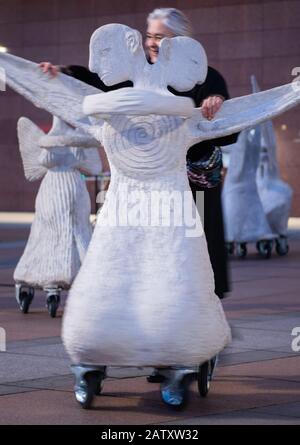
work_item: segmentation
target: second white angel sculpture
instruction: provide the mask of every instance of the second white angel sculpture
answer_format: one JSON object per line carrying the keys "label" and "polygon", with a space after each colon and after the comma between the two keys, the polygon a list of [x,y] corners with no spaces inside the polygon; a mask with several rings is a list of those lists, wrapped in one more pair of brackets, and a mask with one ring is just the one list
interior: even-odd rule
{"label": "second white angel sculpture", "polygon": [[80,267],[92,235],[92,227],[90,221],[91,206],[90,199],[85,183],[81,173],[96,175],[101,171],[101,162],[96,148],[91,148],[84,151],[79,146],[95,147],[96,141],[89,137],[78,133],[69,126],[59,119],[54,117],[52,128],[47,135],[28,118],[21,118],[18,123],[18,131],[19,143],[26,178],[31,181],[42,179],[35,205],[35,214],[28,241],[23,254],[14,272],[14,279],[16,283],[16,297],[23,313],[27,313],[34,295],[34,289],[39,288],[44,289],[47,293],[47,304],[50,315],[55,318],[60,298],[60,290],[69,289]]}
{"label": "second white angel sculpture", "polygon": [[[226,147],[230,154],[230,159],[222,193],[225,228],[225,238],[227,242],[227,247],[230,254],[236,252],[238,256],[244,258],[247,254],[247,243],[254,243],[260,256],[264,258],[270,258],[274,243],[276,251],[279,255],[284,255],[288,252],[287,233],[288,219],[291,205],[292,191],[289,185],[280,178],[276,154],[276,141],[272,121],[268,120],[248,129],[242,131],[236,144]],[[259,93],[259,88],[253,75],[251,79],[253,93]]]}

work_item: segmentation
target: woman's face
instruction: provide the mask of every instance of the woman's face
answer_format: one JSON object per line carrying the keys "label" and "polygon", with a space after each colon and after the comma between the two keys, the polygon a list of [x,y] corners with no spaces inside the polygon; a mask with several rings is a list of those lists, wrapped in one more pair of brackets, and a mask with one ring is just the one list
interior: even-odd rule
{"label": "woman's face", "polygon": [[175,36],[163,23],[160,19],[156,19],[149,22],[146,34],[145,44],[145,48],[147,55],[152,63],[155,63],[157,60],[159,51],[159,47],[161,40],[165,37],[171,38]]}

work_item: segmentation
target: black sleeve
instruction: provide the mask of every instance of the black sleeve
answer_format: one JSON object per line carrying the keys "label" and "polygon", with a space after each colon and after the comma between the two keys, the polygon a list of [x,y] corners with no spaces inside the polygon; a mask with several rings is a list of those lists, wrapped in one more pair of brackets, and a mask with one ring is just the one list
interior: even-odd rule
{"label": "black sleeve", "polygon": [[67,66],[60,66],[60,71],[67,75],[68,75],[97,88],[105,92],[106,92],[126,87],[130,87],[134,84],[130,81],[123,82],[109,87],[104,84],[97,74],[90,71],[84,66],[72,65]]}

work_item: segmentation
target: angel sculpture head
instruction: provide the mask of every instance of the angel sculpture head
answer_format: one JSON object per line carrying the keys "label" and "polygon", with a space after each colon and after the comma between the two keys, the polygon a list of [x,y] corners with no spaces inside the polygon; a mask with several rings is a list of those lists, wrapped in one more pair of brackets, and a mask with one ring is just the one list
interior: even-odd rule
{"label": "angel sculpture head", "polygon": [[159,86],[165,88],[169,85],[179,91],[186,91],[192,89],[196,83],[201,83],[205,80],[207,72],[207,59],[205,51],[200,43],[189,37],[164,38],[161,42],[157,64],[150,66],[147,62],[143,48],[141,33],[125,25],[117,24],[109,24],[98,28],[93,34],[90,41],[90,54],[89,67],[91,71],[96,72],[106,85],[113,85],[128,80],[147,85],[149,78],[151,86]]}
{"label": "angel sculpture head", "polygon": [[147,62],[142,43],[142,37],[139,31],[122,24],[109,24],[100,27],[93,33],[90,42],[90,48],[89,69],[93,72],[97,73],[104,83],[109,86],[129,80],[134,80],[136,70],[147,64]]}
{"label": "angel sculpture head", "polygon": [[186,91],[190,90],[198,83],[204,83],[207,73],[207,58],[205,50],[199,42],[192,38],[184,36],[178,36],[171,38],[164,38],[161,42],[157,62],[152,69],[162,71],[166,86],[170,86],[179,91]]}

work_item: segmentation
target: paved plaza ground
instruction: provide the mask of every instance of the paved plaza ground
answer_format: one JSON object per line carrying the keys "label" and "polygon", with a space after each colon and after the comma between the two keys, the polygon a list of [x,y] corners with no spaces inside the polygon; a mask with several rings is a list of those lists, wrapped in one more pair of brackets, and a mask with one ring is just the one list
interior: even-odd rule
{"label": "paved plaza ground", "polygon": [[0,219],[0,326],[6,330],[7,350],[0,353],[0,424],[92,425],[139,424],[145,425],[268,424],[285,425],[300,424],[300,353],[292,350],[292,330],[300,325],[300,237],[299,222],[292,220],[290,227],[290,253],[285,257],[280,257],[275,254],[268,260],[260,259],[252,246],[246,259],[231,258],[230,263],[233,290],[224,302],[224,307],[233,331],[233,343],[222,352],[210,392],[205,400],[198,395],[196,383],[191,387],[191,401],[183,412],[171,412],[160,400],[159,385],[147,383],[145,378],[152,369],[110,369],[101,397],[96,397],[92,411],[83,411],[75,401],[73,391],[73,377],[70,372],[69,361],[61,342],[60,335],[63,308],[66,294],[56,319],[50,318],[45,307],[45,294],[37,292],[29,314],[25,315],[19,311],[14,295],[13,271],[22,252],[29,232],[30,214],[27,219],[12,221],[9,216],[2,215]]}

